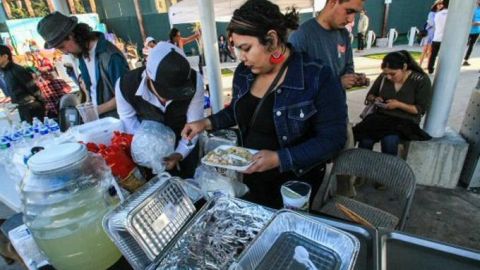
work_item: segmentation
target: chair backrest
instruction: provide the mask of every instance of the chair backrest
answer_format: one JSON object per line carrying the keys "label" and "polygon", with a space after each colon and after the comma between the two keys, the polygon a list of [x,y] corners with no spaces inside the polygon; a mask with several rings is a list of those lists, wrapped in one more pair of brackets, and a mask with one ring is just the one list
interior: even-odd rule
{"label": "chair backrest", "polygon": [[325,192],[322,198],[322,204],[327,201],[332,187],[338,175],[346,175],[360,177],[383,184],[391,191],[399,196],[402,203],[402,212],[398,228],[403,229],[405,224],[406,218],[413,200],[413,196],[416,182],[414,173],[408,164],[399,157],[385,154],[365,149],[356,148],[343,150],[335,160],[326,186]]}
{"label": "chair backrest", "polygon": [[331,177],[334,177],[338,175],[347,175],[360,177],[380,183],[391,189],[395,193],[403,197],[408,197],[414,192],[415,184],[415,176],[411,168],[405,161],[398,157],[377,152],[365,149],[356,148],[354,149],[348,149],[341,152],[334,162],[331,173]]}

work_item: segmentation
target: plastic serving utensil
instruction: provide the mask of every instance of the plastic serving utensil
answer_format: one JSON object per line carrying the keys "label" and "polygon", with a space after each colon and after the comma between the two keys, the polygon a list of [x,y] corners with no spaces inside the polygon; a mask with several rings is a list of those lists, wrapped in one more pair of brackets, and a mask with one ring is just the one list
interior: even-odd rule
{"label": "plastic serving utensil", "polygon": [[293,259],[300,263],[305,265],[306,266],[308,270],[318,270],[317,268],[310,259],[309,256],[309,252],[302,246],[296,246],[295,249]]}

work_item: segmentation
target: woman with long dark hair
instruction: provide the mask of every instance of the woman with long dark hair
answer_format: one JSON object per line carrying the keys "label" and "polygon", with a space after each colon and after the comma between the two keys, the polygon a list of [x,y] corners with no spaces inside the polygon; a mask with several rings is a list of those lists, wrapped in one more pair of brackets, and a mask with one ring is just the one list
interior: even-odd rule
{"label": "woman with long dark hair", "polygon": [[375,103],[377,108],[376,112],[367,116],[363,121],[356,125],[353,129],[356,141],[358,141],[360,148],[372,149],[376,142],[381,141],[382,152],[393,155],[397,155],[397,150],[400,139],[409,140],[421,140],[430,139],[430,136],[420,129],[419,124],[422,117],[427,111],[431,101],[432,91],[430,79],[427,75],[407,51],[398,51],[387,54],[384,58],[381,65],[383,72],[375,81],[366,97],[365,104]]}
{"label": "woman with long dark hair", "polygon": [[304,181],[312,185],[312,195],[318,190],[324,175],[325,162],[333,157],[345,145],[346,123],[347,118],[345,93],[342,88],[338,77],[334,76],[330,68],[304,54],[294,51],[293,47],[287,43],[287,30],[298,28],[298,14],[294,8],[286,14],[282,14],[278,6],[267,0],[250,0],[235,11],[227,30],[239,52],[238,56],[242,63],[236,68],[233,81],[233,97],[231,105],[206,119],[186,124],[181,134],[188,139],[205,130],[215,130],[238,126],[240,131],[240,146],[260,150],[254,157],[254,163],[245,172],[244,181],[250,190],[245,199],[279,209],[282,205],[280,186],[288,180]]}

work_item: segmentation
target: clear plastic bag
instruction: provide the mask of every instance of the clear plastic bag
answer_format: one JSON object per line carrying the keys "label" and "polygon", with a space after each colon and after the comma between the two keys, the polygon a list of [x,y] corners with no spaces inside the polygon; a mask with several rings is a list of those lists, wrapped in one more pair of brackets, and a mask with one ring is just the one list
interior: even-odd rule
{"label": "clear plastic bag", "polygon": [[234,197],[240,197],[246,194],[249,190],[247,186],[239,181],[223,175],[218,172],[215,168],[204,165],[201,165],[196,169],[194,177],[195,180],[198,184],[205,198],[208,198],[214,195],[219,193]]}
{"label": "clear plastic bag", "polygon": [[170,128],[159,122],[153,121],[143,121],[133,138],[131,149],[132,158],[136,164],[146,167],[151,168],[154,174],[161,174],[165,169],[163,158],[174,152],[175,142],[175,134]]}
{"label": "clear plastic bag", "polygon": [[219,146],[224,145],[229,145],[233,146],[237,145],[237,143],[238,139],[236,134],[233,130],[225,129],[223,130],[219,130],[215,132],[210,133],[207,135],[207,139],[205,143],[204,150],[204,154],[205,154],[213,150]]}

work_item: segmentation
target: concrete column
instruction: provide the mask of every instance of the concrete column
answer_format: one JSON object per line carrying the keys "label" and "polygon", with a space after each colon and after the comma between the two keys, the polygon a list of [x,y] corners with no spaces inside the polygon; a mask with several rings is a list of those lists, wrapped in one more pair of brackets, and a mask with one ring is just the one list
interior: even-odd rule
{"label": "concrete column", "polygon": [[432,103],[425,122],[425,130],[433,137],[438,138],[444,136],[454,94],[457,84],[468,35],[471,27],[473,12],[476,4],[476,0],[451,0],[449,6],[447,19],[443,38],[439,54],[433,86],[433,96]]}
{"label": "concrete column", "polygon": [[223,108],[223,90],[221,78],[219,54],[218,50],[217,37],[213,0],[197,0],[199,6],[200,16],[200,20],[202,28],[202,38],[204,49],[204,53],[206,64],[206,74],[209,84],[211,104],[213,113],[217,112]]}

